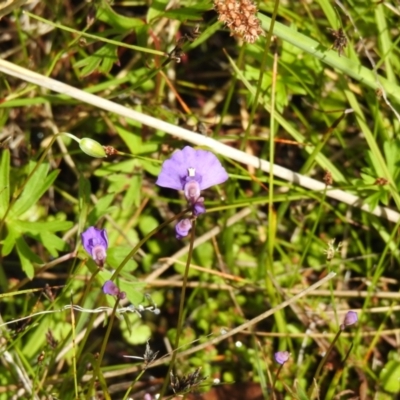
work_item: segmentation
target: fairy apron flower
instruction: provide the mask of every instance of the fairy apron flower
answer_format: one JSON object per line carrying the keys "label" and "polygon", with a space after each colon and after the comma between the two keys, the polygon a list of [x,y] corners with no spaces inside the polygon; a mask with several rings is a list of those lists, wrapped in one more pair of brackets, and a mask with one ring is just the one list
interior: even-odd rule
{"label": "fairy apron flower", "polygon": [[[176,151],[168,160],[164,161],[160,174],[156,182],[158,186],[179,190],[183,190],[185,197],[192,209],[193,215],[196,216],[205,213],[204,199],[201,195],[201,191],[213,186],[224,182],[228,179],[228,175],[218,159],[213,153],[205,150],[196,150],[188,145],[181,150]],[[177,237],[181,238],[187,235],[191,227],[190,220],[183,220],[177,223],[176,229]]]}
{"label": "fairy apron flower", "polygon": [[105,229],[98,229],[94,227],[89,227],[86,231],[81,234],[82,242],[83,246],[86,251],[92,258],[99,267],[103,267],[106,257],[106,252],[108,248],[108,239],[107,234]]}

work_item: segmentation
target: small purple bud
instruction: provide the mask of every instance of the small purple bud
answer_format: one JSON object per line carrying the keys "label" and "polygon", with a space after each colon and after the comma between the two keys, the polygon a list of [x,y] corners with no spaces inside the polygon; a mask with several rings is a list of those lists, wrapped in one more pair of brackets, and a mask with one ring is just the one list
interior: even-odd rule
{"label": "small purple bud", "polygon": [[120,296],[120,295],[125,292],[120,292],[119,288],[117,287],[113,281],[109,280],[107,280],[104,284],[102,289],[104,293],[105,294],[115,296]]}
{"label": "small purple bud", "polygon": [[279,351],[275,353],[274,356],[275,361],[279,364],[282,365],[286,363],[290,357],[290,353],[287,351]]}
{"label": "small purple bud", "polygon": [[201,214],[205,213],[206,210],[204,204],[204,199],[205,198],[201,197],[197,199],[197,200],[194,204],[194,214],[197,216]]}
{"label": "small purple bud", "polygon": [[175,227],[176,234],[176,238],[180,240],[188,235],[191,228],[192,228],[192,224],[191,220],[186,218],[178,222]]}
{"label": "small purple bud", "polygon": [[107,234],[105,229],[98,229],[94,227],[89,227],[86,231],[81,234],[82,243],[85,250],[89,254],[99,267],[103,267],[106,257],[106,252],[108,248],[108,239]]}
{"label": "small purple bud", "polygon": [[120,300],[124,300],[126,297],[126,292],[122,291],[121,290],[118,296]]}
{"label": "small purple bud", "polygon": [[340,326],[341,330],[343,330],[347,327],[352,325],[358,322],[358,316],[356,312],[352,311],[348,311],[346,314],[342,325]]}

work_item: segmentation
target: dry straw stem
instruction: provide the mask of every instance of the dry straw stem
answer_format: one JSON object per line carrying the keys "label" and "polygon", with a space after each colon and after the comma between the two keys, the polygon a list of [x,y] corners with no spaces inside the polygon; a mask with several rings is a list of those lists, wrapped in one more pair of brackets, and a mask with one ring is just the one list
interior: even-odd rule
{"label": "dry straw stem", "polygon": [[[70,97],[124,117],[131,119],[158,130],[160,130],[180,138],[196,145],[209,147],[215,152],[223,156],[252,167],[258,168],[269,174],[272,165],[267,161],[245,153],[244,152],[219,142],[213,139],[133,110],[126,107],[73,87],[53,79],[16,65],[5,60],[0,60],[0,71],[4,73]],[[395,222],[399,220],[400,214],[397,212],[388,208],[378,206],[372,210],[367,204],[362,204],[362,200],[356,196],[341,190],[330,187],[319,181],[274,164],[273,167],[274,176],[308,189],[322,193],[327,188],[326,196],[352,206],[357,207],[374,215],[385,218],[390,221]],[[2,106],[6,105],[6,99]]]}

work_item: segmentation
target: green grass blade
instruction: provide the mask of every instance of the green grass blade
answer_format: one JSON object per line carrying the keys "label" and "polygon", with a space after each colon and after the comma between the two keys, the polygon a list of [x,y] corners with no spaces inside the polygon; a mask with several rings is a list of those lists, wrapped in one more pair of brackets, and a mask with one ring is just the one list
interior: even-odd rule
{"label": "green grass blade", "polygon": [[9,178],[10,174],[10,154],[9,150],[3,150],[0,162],[0,218],[3,218],[9,205],[10,195],[10,182]]}
{"label": "green grass blade", "polygon": [[[346,75],[375,90],[381,89],[376,79],[378,79],[383,88],[390,97],[400,103],[400,87],[390,82],[385,78],[376,74],[371,70],[343,56],[339,56],[337,52],[326,48],[313,39],[297,31],[278,22],[275,22],[274,29],[274,34],[283,40],[287,41],[297,47],[301,49],[330,66],[337,69]],[[262,27],[267,31],[270,27],[271,19],[268,17],[259,13],[258,16],[262,23]]]}

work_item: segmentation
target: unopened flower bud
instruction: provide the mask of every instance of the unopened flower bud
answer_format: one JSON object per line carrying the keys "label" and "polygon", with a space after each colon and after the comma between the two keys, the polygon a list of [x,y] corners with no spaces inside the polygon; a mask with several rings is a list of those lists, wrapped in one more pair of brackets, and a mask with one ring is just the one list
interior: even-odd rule
{"label": "unopened flower bud", "polygon": [[116,284],[110,280],[107,280],[104,284],[102,289],[104,294],[115,296],[119,296],[121,292],[120,291]]}
{"label": "unopened flower bud", "polygon": [[96,141],[92,139],[88,138],[84,138],[79,141],[79,145],[82,151],[88,155],[95,158],[102,158],[106,157],[106,152],[102,145]]}
{"label": "unopened flower bud", "polygon": [[342,325],[340,326],[341,330],[343,330],[347,327],[352,325],[358,322],[358,316],[356,312],[354,311],[348,311],[346,314]]}
{"label": "unopened flower bud", "polygon": [[176,233],[176,237],[177,239],[181,239],[189,234],[189,232],[192,227],[192,223],[190,219],[183,219],[176,224],[175,229]]}
{"label": "unopened flower bud", "polygon": [[274,354],[274,358],[277,363],[281,365],[285,364],[288,360],[290,357],[290,353],[287,351],[279,351]]}

